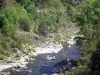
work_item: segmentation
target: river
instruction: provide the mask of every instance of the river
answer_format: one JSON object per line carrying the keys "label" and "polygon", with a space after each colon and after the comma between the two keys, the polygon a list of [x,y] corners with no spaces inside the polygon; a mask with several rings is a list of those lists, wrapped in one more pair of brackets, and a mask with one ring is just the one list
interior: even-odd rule
{"label": "river", "polygon": [[[80,59],[81,57],[80,46],[78,45],[76,45],[75,40],[71,39],[69,41],[70,45],[70,47],[65,41],[62,45],[61,43],[62,47],[61,50],[59,47],[61,46],[57,47],[55,45],[55,49],[53,51],[52,47],[44,48],[40,48],[42,49],[40,53],[38,53],[38,54],[35,58],[35,60],[31,62],[30,60],[29,64],[24,68],[20,68],[16,70],[18,71],[13,70],[12,68],[4,70],[4,72],[10,72],[10,75],[41,75],[39,71],[40,71],[41,66],[46,65],[53,65],[65,59],[75,58],[76,59]],[[45,54],[45,51],[43,54],[43,50],[48,50]],[[53,58],[54,56],[54,60],[50,60],[49,58]],[[71,40],[73,42],[70,43]],[[58,51],[55,50],[59,49],[58,50]],[[44,70],[45,72],[45,69]]]}

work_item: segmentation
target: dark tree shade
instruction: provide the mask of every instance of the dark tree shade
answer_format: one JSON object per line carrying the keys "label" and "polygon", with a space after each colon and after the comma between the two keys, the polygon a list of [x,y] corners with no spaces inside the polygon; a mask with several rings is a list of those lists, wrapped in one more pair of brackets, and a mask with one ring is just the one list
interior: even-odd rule
{"label": "dark tree shade", "polygon": [[6,6],[6,4],[5,0],[0,0],[0,8],[2,8]]}
{"label": "dark tree shade", "polygon": [[0,28],[4,27],[3,26],[3,22],[1,20],[0,22]]}
{"label": "dark tree shade", "polygon": [[91,58],[91,63],[90,67],[91,71],[91,75],[100,75],[100,43],[98,43],[97,47],[97,51],[93,53],[92,57]]}

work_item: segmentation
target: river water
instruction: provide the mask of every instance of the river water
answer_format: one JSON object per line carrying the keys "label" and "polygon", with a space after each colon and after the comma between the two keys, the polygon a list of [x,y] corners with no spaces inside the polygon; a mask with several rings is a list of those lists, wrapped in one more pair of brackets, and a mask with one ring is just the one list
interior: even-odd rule
{"label": "river water", "polygon": [[[43,53],[41,53],[36,56],[34,61],[32,62],[30,61],[28,65],[24,68],[21,68],[16,71],[11,68],[3,71],[6,72],[10,72],[10,75],[43,75],[41,74],[40,74],[40,70],[41,66],[46,65],[52,65],[56,64],[56,63],[61,61],[65,59],[75,58],[76,59],[80,59],[81,57],[80,46],[79,46],[74,43],[71,45],[70,44],[70,48],[66,43],[64,43],[63,48],[57,52],[56,53],[54,52],[41,54]],[[48,57],[52,57],[50,58],[54,57],[56,59],[52,60],[49,60]],[[44,70],[45,72],[45,69]]]}

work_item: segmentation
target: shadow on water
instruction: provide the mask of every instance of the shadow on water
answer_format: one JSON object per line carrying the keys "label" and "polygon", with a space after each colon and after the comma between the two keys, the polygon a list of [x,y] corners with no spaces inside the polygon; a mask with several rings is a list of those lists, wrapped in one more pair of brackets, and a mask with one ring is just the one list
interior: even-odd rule
{"label": "shadow on water", "polygon": [[[22,67],[21,72],[12,71],[12,67],[11,69],[4,70],[7,71],[11,72],[11,74],[9,75],[43,75],[39,73],[41,72],[40,71],[41,67],[46,66],[46,68],[42,68],[42,74],[44,72],[45,73],[49,73],[50,71],[51,70],[55,68],[53,67],[47,67],[49,66],[57,64],[57,63],[66,59],[72,59],[70,58],[79,59],[81,58],[80,46],[79,46],[75,44],[73,44],[69,49],[68,45],[65,45],[62,50],[57,53],[52,53],[44,54],[40,54],[37,56],[36,56],[34,61],[33,62],[33,63],[30,62],[27,66],[27,68],[23,68]],[[55,59],[53,59],[49,60],[48,57],[52,57],[50,58],[55,57]],[[46,69],[49,68],[48,70]],[[30,72],[31,70],[31,74]]]}

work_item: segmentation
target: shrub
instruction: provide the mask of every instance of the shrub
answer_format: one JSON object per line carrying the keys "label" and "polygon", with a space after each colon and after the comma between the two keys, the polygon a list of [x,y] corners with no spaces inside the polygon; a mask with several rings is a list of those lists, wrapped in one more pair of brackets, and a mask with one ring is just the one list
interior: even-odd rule
{"label": "shrub", "polygon": [[26,7],[30,1],[31,0],[15,0],[18,2],[24,7]]}
{"label": "shrub", "polygon": [[49,23],[47,22],[41,22],[39,26],[38,27],[39,34],[45,36],[46,37],[48,33],[49,29]]}
{"label": "shrub", "polygon": [[83,67],[79,67],[73,70],[72,71],[65,74],[63,75],[89,75],[90,70],[85,66],[81,66]]}
{"label": "shrub", "polygon": [[98,50],[94,52],[91,57],[91,62],[89,66],[91,70],[91,75],[100,75],[100,42],[98,42],[97,47],[96,49]]}
{"label": "shrub", "polygon": [[3,60],[4,56],[1,54],[0,56],[0,60]]}
{"label": "shrub", "polygon": [[0,16],[1,26],[1,31],[3,34],[8,36],[9,35],[13,35],[14,34],[18,27],[17,24],[18,26],[17,22],[18,24],[18,18],[14,10],[11,9],[11,10],[4,8],[6,9],[2,9],[0,12]]}
{"label": "shrub", "polygon": [[31,23],[30,19],[24,18],[25,19],[20,19],[19,24],[20,29],[21,29],[25,31],[30,31],[31,29]]}

